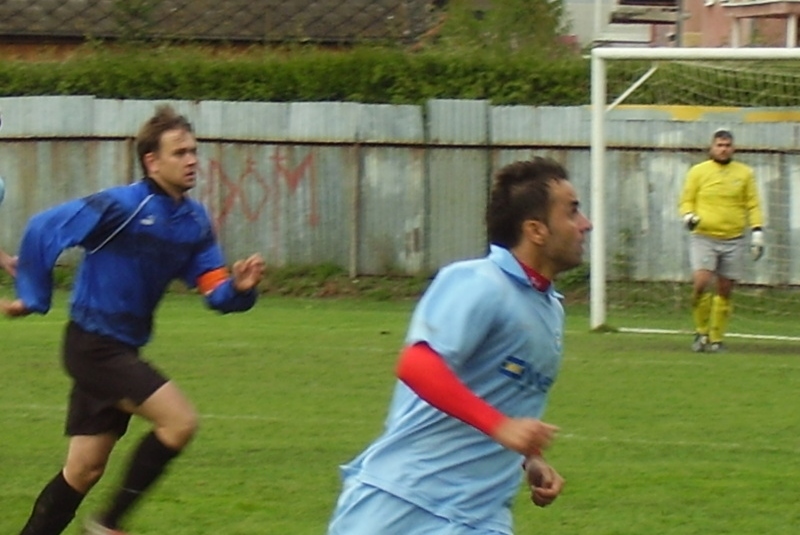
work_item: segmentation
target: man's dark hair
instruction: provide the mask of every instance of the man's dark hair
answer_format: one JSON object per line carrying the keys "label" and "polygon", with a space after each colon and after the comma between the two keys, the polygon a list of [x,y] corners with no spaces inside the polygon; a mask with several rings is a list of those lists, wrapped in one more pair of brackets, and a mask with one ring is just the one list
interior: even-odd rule
{"label": "man's dark hair", "polygon": [[521,237],[523,222],[527,220],[537,220],[547,224],[551,202],[550,192],[552,183],[569,178],[563,166],[550,158],[536,157],[528,161],[519,161],[508,165],[499,170],[495,175],[490,193],[486,214],[487,235],[489,242],[507,248],[511,248],[517,245]]}
{"label": "man's dark hair", "polygon": [[136,142],[136,149],[140,164],[144,173],[147,174],[147,170],[144,162],[144,156],[149,153],[156,152],[160,149],[161,136],[168,131],[178,129],[193,133],[193,127],[186,117],[177,113],[170,105],[162,105],[157,108],[155,113],[140,129],[137,135]]}
{"label": "man's dark hair", "polygon": [[728,140],[732,142],[733,140],[733,133],[729,130],[724,128],[720,128],[715,131],[713,135],[713,139],[723,139]]}

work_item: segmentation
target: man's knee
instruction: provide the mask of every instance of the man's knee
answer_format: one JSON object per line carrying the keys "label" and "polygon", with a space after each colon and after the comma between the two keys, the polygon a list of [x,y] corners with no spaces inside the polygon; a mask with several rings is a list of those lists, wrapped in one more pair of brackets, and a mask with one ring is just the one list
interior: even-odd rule
{"label": "man's knee", "polygon": [[90,461],[78,459],[68,459],[64,469],[64,477],[70,486],[79,492],[85,494],[100,480],[104,473],[107,463],[104,461]]}
{"label": "man's knee", "polygon": [[64,469],[64,477],[71,486],[80,492],[86,493],[98,482],[104,473],[109,456],[119,437],[112,433],[105,433],[98,435],[79,435],[71,437]]}
{"label": "man's knee", "polygon": [[161,441],[166,445],[176,450],[183,449],[194,437],[199,427],[199,418],[197,414],[194,410],[186,410],[176,415],[163,425],[156,428],[156,433]]}
{"label": "man's knee", "polygon": [[719,278],[718,283],[717,292],[722,298],[729,299],[735,284],[735,280],[724,278]]}
{"label": "man's knee", "polygon": [[134,408],[132,412],[147,419],[154,424],[154,431],[161,442],[172,449],[179,450],[188,444],[196,433],[199,419],[195,408],[173,383],[169,382],[164,385],[140,405]]}
{"label": "man's knee", "polygon": [[184,414],[180,420],[177,427],[177,432],[180,438],[184,441],[184,445],[189,443],[198,431],[199,425],[199,418],[197,414],[193,409]]}

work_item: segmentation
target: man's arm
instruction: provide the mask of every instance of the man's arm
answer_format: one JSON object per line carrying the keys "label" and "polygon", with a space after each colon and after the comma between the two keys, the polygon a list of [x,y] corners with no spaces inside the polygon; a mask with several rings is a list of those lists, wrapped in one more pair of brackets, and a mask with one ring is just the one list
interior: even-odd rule
{"label": "man's arm", "polygon": [[260,255],[255,254],[243,260],[236,261],[230,274],[226,268],[218,268],[207,271],[200,275],[196,281],[198,289],[205,297],[208,304],[211,308],[224,313],[245,311],[250,309],[255,304],[257,293],[257,286],[263,276],[265,264]]}
{"label": "man's arm", "polygon": [[12,267],[15,273],[16,301],[3,303],[2,312],[11,317],[19,317],[34,313],[46,314],[50,308],[53,288],[52,271],[58,258],[63,251],[71,247],[102,239],[125,217],[125,212],[111,196],[101,192],[84,198],[72,200],[48,209],[33,216],[29,221],[24,232],[19,252],[19,258],[11,257]]}
{"label": "man's arm", "polygon": [[260,255],[254,254],[245,259],[234,262],[231,272],[227,267],[207,210],[200,204],[193,200],[197,219],[204,227],[204,235],[198,244],[195,253],[181,277],[188,286],[197,288],[204,297],[208,306],[212,309],[222,313],[240,312],[248,310],[254,306],[257,296],[257,287],[261,280],[265,269],[265,263]]}
{"label": "man's arm", "polygon": [[15,283],[17,296],[24,304],[27,311],[44,314],[49,311],[53,290],[52,271],[57,260],[63,251],[71,247],[82,245],[106,218],[112,203],[111,199],[99,194],[91,197],[69,201],[34,215],[29,221],[21,242]]}
{"label": "man's arm", "polygon": [[511,418],[503,414],[471,391],[448,366],[444,359],[425,343],[418,343],[404,348],[397,366],[397,377],[422,399],[437,409],[474,427],[505,447],[527,456],[537,453],[549,445],[557,428],[534,418]]}
{"label": "man's arm", "polygon": [[679,214],[684,225],[691,231],[699,224],[700,218],[697,214],[696,202],[697,188],[697,176],[696,168],[692,167],[687,174],[685,180],[679,203]]}
{"label": "man's arm", "polygon": [[748,222],[751,228],[751,243],[750,247],[751,255],[754,261],[758,260],[763,256],[765,243],[763,229],[763,217],[757,185],[754,177],[751,172],[747,180],[746,203]]}
{"label": "man's arm", "polygon": [[751,172],[747,181],[746,200],[745,198],[746,208],[749,226],[753,229],[764,227],[763,215],[757,185],[754,177]]}

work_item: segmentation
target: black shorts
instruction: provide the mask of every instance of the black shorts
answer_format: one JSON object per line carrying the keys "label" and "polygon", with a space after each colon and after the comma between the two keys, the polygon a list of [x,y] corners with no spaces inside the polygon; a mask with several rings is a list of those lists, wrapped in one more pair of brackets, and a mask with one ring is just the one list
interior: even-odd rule
{"label": "black shorts", "polygon": [[66,329],[63,348],[63,364],[73,382],[70,394],[65,430],[67,436],[94,435],[111,432],[121,437],[126,431],[131,415],[114,406],[125,398],[139,406],[169,380],[146,361],[139,358],[139,349],[109,337],[87,332],[74,322],[69,322]]}

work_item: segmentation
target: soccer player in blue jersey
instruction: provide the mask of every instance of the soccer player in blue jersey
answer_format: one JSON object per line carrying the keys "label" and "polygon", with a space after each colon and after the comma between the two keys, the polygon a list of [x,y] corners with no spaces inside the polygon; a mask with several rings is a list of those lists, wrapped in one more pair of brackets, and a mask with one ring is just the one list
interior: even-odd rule
{"label": "soccer player in blue jersey", "polygon": [[565,480],[540,456],[558,429],[540,420],[561,363],[564,315],[560,296],[552,285],[558,273],[581,264],[585,237],[592,225],[579,209],[579,201],[562,165],[540,157],[504,166],[495,176],[486,213],[490,252],[486,258],[457,262],[441,269],[415,309],[397,367],[398,378],[383,434],[351,462],[342,467],[343,488],[329,525],[328,535],[512,535],[511,505],[519,489],[524,463],[541,473],[541,481],[530,486],[533,503],[546,507],[560,494]]}
{"label": "soccer player in blue jersey", "polygon": [[171,281],[181,279],[204,294],[207,305],[223,313],[249,310],[255,304],[257,284],[263,276],[264,262],[257,254],[233,264],[232,272],[228,272],[205,208],[186,194],[195,185],[197,168],[197,145],[190,122],[164,105],[143,125],[137,137],[137,151],[145,177],[132,185],[111,188],[46,210],[31,219],[22,239],[16,277],[17,300],[0,303],[0,311],[11,317],[47,312],[52,302],[52,268],[63,250],[77,245],[86,251],[75,282],[63,348],[63,363],[72,380],[66,426],[69,443],[65,465],[41,491],[21,535],[58,535],[68,526],[82,500],[100,478],[113,448],[126,430],[132,414],[148,420],[154,426],[134,451],[121,485],[106,509],[85,523],[86,535],[120,535],[120,521],[193,437],[198,424],[195,409],[176,385],[140,356],[140,348],[150,340],[154,311]]}

